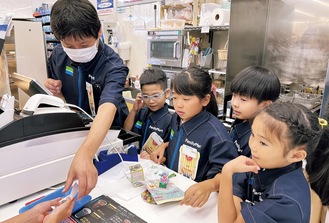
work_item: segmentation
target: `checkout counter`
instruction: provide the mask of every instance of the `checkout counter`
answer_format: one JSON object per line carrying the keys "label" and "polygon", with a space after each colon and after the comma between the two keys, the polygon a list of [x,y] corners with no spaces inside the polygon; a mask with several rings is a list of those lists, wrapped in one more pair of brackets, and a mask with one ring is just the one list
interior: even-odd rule
{"label": "checkout counter", "polygon": [[[203,222],[217,222],[217,206],[218,194],[217,192],[211,193],[208,201],[202,208],[193,208],[189,206],[180,206],[178,202],[173,202],[157,205],[148,203],[142,198],[141,193],[145,190],[144,186],[135,188],[129,180],[124,175],[125,170],[128,166],[136,164],[136,162],[122,162],[100,175],[96,186],[89,195],[94,199],[102,195],[106,195],[127,209],[147,222],[153,223],[182,222],[196,223]],[[26,203],[54,192],[58,188],[63,185],[57,185],[56,189],[48,189],[32,194],[13,203],[0,206],[0,222],[18,214],[18,212]],[[180,174],[176,174],[176,176],[169,179],[184,192],[186,190],[192,185],[196,183]],[[149,173],[155,170],[158,165],[149,160],[139,159],[138,163],[143,167],[144,173]],[[95,221],[100,222],[97,218]]]}

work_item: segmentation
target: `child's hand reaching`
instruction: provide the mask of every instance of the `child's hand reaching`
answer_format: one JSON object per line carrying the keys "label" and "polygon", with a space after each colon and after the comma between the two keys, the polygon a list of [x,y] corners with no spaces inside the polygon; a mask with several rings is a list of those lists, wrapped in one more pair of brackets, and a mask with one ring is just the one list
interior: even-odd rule
{"label": "child's hand reaching", "polygon": [[260,168],[256,163],[255,161],[247,157],[241,155],[241,156],[238,157],[230,161],[224,165],[222,172],[230,173],[230,174],[247,172],[251,172],[258,173],[258,172],[260,169]]}
{"label": "child's hand reaching", "polygon": [[195,184],[189,187],[185,192],[183,200],[180,203],[180,205],[185,205],[193,207],[201,207],[207,202],[212,191],[211,189],[211,185],[208,181],[204,181]]}
{"label": "child's hand reaching", "polygon": [[152,160],[158,164],[161,164],[165,162],[166,158],[164,156],[165,149],[168,147],[169,142],[167,142],[162,144],[157,148],[157,149],[150,154],[151,156],[151,160]]}
{"label": "child's hand reaching", "polygon": [[55,223],[60,222],[63,220],[64,220],[69,217],[72,213],[73,208],[75,203],[75,199],[71,200],[70,198],[67,198],[65,202],[59,205],[58,204],[58,203],[54,205],[57,205],[55,209],[48,215],[44,218],[43,222],[46,223]]}
{"label": "child's hand reaching", "polygon": [[141,96],[141,93],[138,93],[134,102],[132,110],[133,109],[135,111],[137,111],[143,107],[144,105],[144,103]]}
{"label": "child's hand reaching", "polygon": [[150,154],[146,151],[145,150],[140,153],[140,158],[145,159],[146,159],[150,160],[151,158]]}

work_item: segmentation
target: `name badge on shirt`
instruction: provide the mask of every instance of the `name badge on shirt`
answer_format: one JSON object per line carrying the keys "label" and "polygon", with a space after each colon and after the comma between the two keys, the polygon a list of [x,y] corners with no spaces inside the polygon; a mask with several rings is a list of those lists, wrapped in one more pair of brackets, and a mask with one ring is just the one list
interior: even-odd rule
{"label": "name badge on shirt", "polygon": [[96,116],[95,109],[94,96],[93,92],[93,88],[92,84],[91,84],[87,82],[86,83],[86,88],[88,95],[89,106],[91,111],[92,116],[94,117]]}
{"label": "name badge on shirt", "polygon": [[200,156],[200,154],[197,149],[194,148],[184,144],[180,147],[179,163],[178,166],[178,173],[182,174],[184,176],[193,180],[196,178],[197,168],[198,170],[198,164]]}

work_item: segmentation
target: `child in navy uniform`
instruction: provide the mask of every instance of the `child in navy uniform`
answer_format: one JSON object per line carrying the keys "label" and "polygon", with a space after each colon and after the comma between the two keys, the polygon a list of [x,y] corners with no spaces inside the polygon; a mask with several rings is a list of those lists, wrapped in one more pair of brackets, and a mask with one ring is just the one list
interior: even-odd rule
{"label": "child in navy uniform", "polygon": [[238,151],[239,155],[250,156],[250,149],[248,143],[251,131],[250,130],[251,123],[258,112],[279,98],[280,92],[280,82],[277,76],[266,68],[257,66],[249,66],[238,73],[231,82],[231,89],[232,95],[231,104],[236,119],[232,125],[230,133],[232,139]]}
{"label": "child in navy uniform", "polygon": [[[169,127],[171,120],[171,116],[168,110],[168,105],[166,104],[166,100],[169,96],[170,92],[167,86],[167,79],[166,74],[162,70],[150,68],[145,70],[142,74],[140,78],[141,90],[142,93],[137,95],[137,96],[132,109],[129,114],[124,124],[124,128],[132,131],[142,136],[142,147],[152,132],[156,132],[163,140],[168,141],[170,131]],[[147,158],[149,157],[146,153],[142,153],[142,158]]]}
{"label": "child in navy uniform", "polygon": [[217,117],[218,110],[215,98],[211,90],[212,84],[212,80],[209,74],[201,69],[195,68],[190,68],[176,75],[172,81],[171,88],[175,112],[172,119],[170,140],[162,145],[155,151],[151,155],[152,160],[159,163],[164,162],[171,169],[191,179],[201,183],[196,184],[189,188],[185,193],[185,197],[181,204],[195,206],[202,206],[207,200],[211,192],[218,190],[218,185],[208,185],[206,182],[211,179],[218,173],[220,173],[224,164],[238,155],[231,139],[226,129]]}
{"label": "child in navy uniform", "polygon": [[311,153],[307,157],[306,171],[308,175],[308,179],[311,187],[320,198],[323,206],[329,206],[329,171],[328,167],[329,159],[329,134],[328,121],[320,117],[319,122],[322,130],[319,133],[320,139],[317,147],[312,151],[308,153]]}
{"label": "child in navy uniform", "polygon": [[[221,176],[221,182],[218,200],[218,216],[219,222],[265,222],[308,223],[310,220],[310,191],[308,183],[302,171],[302,161],[306,158],[307,154],[312,154],[314,148],[323,150],[323,144],[319,143],[328,134],[321,134],[321,128],[319,124],[318,119],[312,112],[305,107],[301,105],[290,103],[282,103],[276,102],[267,107],[257,115],[252,124],[252,133],[249,142],[252,158],[241,156],[227,163],[223,168]],[[324,146],[328,149],[328,143]]]}

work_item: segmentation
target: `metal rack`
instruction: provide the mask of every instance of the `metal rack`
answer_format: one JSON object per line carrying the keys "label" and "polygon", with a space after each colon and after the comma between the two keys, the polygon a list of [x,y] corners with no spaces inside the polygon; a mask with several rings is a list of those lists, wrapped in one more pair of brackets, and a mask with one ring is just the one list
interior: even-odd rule
{"label": "metal rack", "polygon": [[[227,31],[229,28],[229,26],[227,25],[223,26],[210,26],[209,29],[211,31]],[[184,30],[189,30],[187,31],[194,30],[202,30],[202,27],[200,26],[185,26]]]}

